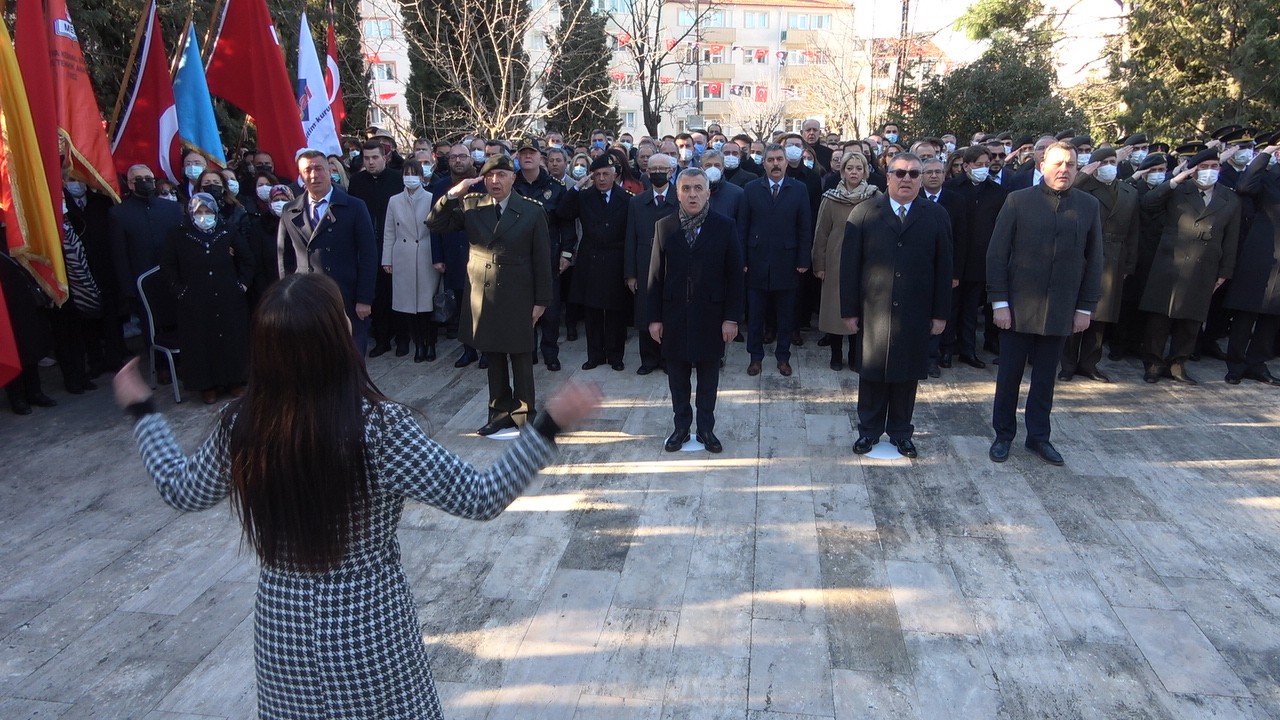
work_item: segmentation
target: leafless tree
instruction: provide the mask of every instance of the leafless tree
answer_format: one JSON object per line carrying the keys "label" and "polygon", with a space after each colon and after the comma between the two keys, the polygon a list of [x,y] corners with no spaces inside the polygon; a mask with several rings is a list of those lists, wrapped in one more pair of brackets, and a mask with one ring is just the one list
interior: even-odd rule
{"label": "leafless tree", "polygon": [[731,123],[740,127],[753,137],[767,142],[773,131],[779,128],[788,115],[794,102],[778,96],[763,103],[747,97],[734,97],[731,106]]}

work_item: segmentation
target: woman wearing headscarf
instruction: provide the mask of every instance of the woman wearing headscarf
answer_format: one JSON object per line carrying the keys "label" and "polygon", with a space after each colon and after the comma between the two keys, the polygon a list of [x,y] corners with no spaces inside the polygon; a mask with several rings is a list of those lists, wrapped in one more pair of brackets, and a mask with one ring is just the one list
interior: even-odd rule
{"label": "woman wearing headscarf", "polygon": [[[291,187],[280,183],[271,174],[259,172],[254,196],[255,212],[251,214],[250,232],[247,239],[254,257],[254,276],[248,292],[249,307],[252,312],[268,286],[279,278],[277,243],[277,234],[280,217],[284,207],[294,197]],[[292,253],[292,245],[286,250]]]}
{"label": "woman wearing headscarf", "polygon": [[237,396],[242,392],[247,373],[249,312],[245,294],[253,278],[253,256],[246,238],[221,218],[217,201],[209,194],[200,191],[188,202],[185,220],[168,235],[161,251],[160,274],[177,298],[178,330],[184,384],[188,389],[200,391],[205,404],[215,403],[222,388]]}
{"label": "woman wearing headscarf", "polygon": [[[839,372],[844,367],[843,338],[849,333],[840,315],[840,259],[847,217],[856,205],[876,195],[880,190],[867,182],[868,161],[862,153],[850,150],[842,157],[838,170],[842,178],[837,185],[823,194],[820,206],[812,250],[812,269],[815,277],[822,281],[819,315],[819,329],[826,334],[820,344],[829,344],[831,353],[830,368]],[[848,363],[852,369],[854,363],[854,342],[849,342]]]}
{"label": "woman wearing headscarf", "polygon": [[389,198],[383,233],[382,268],[392,276],[392,308],[400,326],[396,334],[408,334],[415,347],[414,362],[432,361],[436,359],[437,326],[432,319],[433,299],[440,282],[440,273],[434,266],[430,231],[425,224],[432,207],[432,195],[424,186],[423,168],[417,160],[407,160],[402,169],[405,190]]}

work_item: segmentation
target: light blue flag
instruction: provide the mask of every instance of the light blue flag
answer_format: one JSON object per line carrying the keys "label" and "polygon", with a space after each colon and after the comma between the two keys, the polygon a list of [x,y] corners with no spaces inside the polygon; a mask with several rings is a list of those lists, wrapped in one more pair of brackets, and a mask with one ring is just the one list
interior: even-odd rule
{"label": "light blue flag", "polygon": [[173,80],[173,92],[177,112],[180,135],[185,145],[193,147],[225,167],[226,162],[200,55],[197,38],[192,24],[188,24],[186,39]]}

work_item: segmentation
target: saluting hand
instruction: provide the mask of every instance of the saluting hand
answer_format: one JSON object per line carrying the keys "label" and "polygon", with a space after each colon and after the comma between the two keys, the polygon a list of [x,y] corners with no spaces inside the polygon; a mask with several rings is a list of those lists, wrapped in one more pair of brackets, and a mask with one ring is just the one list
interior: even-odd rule
{"label": "saluting hand", "polygon": [[447,195],[449,199],[455,200],[466,194],[476,181],[473,179],[465,179],[448,190]]}

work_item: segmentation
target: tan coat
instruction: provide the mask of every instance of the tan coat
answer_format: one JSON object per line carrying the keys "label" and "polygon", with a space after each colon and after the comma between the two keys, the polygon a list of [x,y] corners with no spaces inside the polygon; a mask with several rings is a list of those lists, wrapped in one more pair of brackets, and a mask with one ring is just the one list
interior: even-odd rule
{"label": "tan coat", "polygon": [[[861,201],[846,203],[823,196],[819,210],[812,250],[812,272],[825,273],[821,293],[818,328],[821,332],[839,335],[849,335],[840,313],[840,262],[846,223],[850,213]],[[870,187],[870,193],[864,200],[873,198],[880,192],[874,187]]]}

